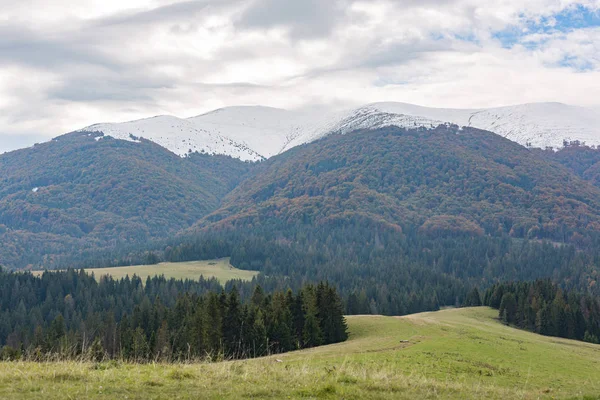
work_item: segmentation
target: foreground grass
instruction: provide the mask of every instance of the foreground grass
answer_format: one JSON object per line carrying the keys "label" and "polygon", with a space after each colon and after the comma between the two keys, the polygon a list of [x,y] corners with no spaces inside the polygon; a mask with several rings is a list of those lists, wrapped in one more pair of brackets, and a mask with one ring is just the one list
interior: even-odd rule
{"label": "foreground grass", "polygon": [[[86,272],[92,273],[97,277],[109,275],[116,279],[124,278],[127,276],[131,277],[135,274],[145,280],[148,276],[163,275],[167,278],[198,280],[202,276],[206,279],[215,278],[224,283],[229,280],[238,279],[250,281],[259,272],[242,270],[236,268],[231,265],[228,258],[211,260],[173,263],[168,262],[152,265],[143,265],[108,268],[100,268],[86,269]],[[35,271],[34,274],[41,275],[44,271]]]}
{"label": "foreground grass", "polygon": [[504,326],[495,320],[496,311],[486,308],[469,308],[419,314],[402,318],[359,316],[348,318],[351,339],[344,343],[254,360],[203,364],[175,365],[139,365],[108,363],[98,365],[83,363],[0,363],[0,398],[30,399],[111,398],[135,399],[250,398],[324,398],[367,399],[390,398],[481,398],[504,399],[571,398],[600,398],[600,346],[537,335]]}

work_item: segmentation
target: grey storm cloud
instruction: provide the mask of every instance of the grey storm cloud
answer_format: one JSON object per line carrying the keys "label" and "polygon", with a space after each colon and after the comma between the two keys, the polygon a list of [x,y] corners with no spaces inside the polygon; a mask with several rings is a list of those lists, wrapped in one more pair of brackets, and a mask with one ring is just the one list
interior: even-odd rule
{"label": "grey storm cloud", "polygon": [[87,40],[83,40],[74,35],[69,35],[54,37],[31,31],[21,26],[7,25],[0,25],[0,64],[22,64],[46,68],[53,68],[74,63],[78,64],[82,63],[108,67],[114,70],[119,67],[115,60],[98,52]]}
{"label": "grey storm cloud", "polygon": [[276,0],[255,0],[241,16],[238,22],[240,27],[251,28],[290,27],[292,38],[309,38],[328,35],[344,15],[348,2],[336,0],[306,0],[298,1]]}
{"label": "grey storm cloud", "polygon": [[149,78],[135,81],[130,81],[129,76],[118,79],[100,79],[90,76],[86,78],[78,78],[69,80],[55,88],[49,90],[47,94],[48,98],[80,102],[107,101],[105,100],[128,102],[146,101],[153,101],[152,91],[159,89],[166,89],[174,87],[172,81],[158,79],[154,80]]}
{"label": "grey storm cloud", "polygon": [[362,55],[361,60],[353,66],[360,68],[376,68],[397,65],[418,59],[428,52],[447,50],[452,47],[444,40],[436,40],[429,38],[427,39],[412,39],[400,42],[382,43],[373,45],[372,50]]}
{"label": "grey storm cloud", "polygon": [[185,1],[158,7],[151,10],[145,11],[132,12],[122,13],[108,17],[100,18],[93,22],[93,26],[100,27],[106,27],[122,25],[127,26],[149,24],[160,22],[173,21],[177,21],[183,19],[192,19],[205,12],[217,12],[221,10],[226,9],[235,4],[239,4],[242,0],[195,0],[191,1]]}

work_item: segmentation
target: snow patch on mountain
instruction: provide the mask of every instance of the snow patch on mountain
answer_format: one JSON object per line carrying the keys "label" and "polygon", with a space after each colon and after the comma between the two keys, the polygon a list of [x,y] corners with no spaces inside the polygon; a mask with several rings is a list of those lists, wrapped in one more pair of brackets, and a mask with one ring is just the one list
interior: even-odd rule
{"label": "snow patch on mountain", "polygon": [[422,127],[429,128],[433,128],[445,123],[443,120],[437,120],[426,117],[408,115],[381,108],[375,105],[370,105],[343,112],[339,112],[322,121],[323,125],[315,129],[307,129],[301,134],[296,136],[293,140],[286,144],[284,150],[320,139],[332,133],[343,134],[358,130],[369,129],[376,129],[391,126],[396,126],[404,128],[417,128]]}
{"label": "snow patch on mountain", "polygon": [[543,148],[548,147],[561,148],[565,140],[585,142],[589,145],[600,145],[600,113],[591,109],[566,105],[559,103],[534,103],[530,104],[475,111],[470,117],[469,125],[494,132],[520,144]]}
{"label": "snow patch on mountain", "polygon": [[384,112],[417,116],[453,123],[462,126],[467,126],[490,131],[498,134],[521,145],[542,148],[550,147],[557,148],[563,147],[563,142],[576,140],[592,145],[600,145],[600,113],[596,110],[589,108],[573,106],[560,103],[534,103],[486,109],[453,109],[431,108],[402,103],[376,103],[369,106]]}
{"label": "snow patch on mountain", "polygon": [[151,118],[123,123],[113,124],[109,123],[92,125],[81,130],[91,132],[100,132],[105,135],[118,139],[136,142],[143,138],[151,141],[181,156],[194,152],[205,153],[213,155],[220,154],[231,156],[246,161],[257,161],[265,158],[244,144],[236,142],[228,137],[223,136],[216,131],[206,130],[198,126],[192,121],[171,116],[157,116]]}
{"label": "snow patch on mountain", "polygon": [[210,154],[223,154],[249,161],[255,161],[270,157],[296,146],[314,141],[332,133],[346,133],[360,129],[374,129],[389,126],[409,128],[421,127],[432,128],[444,123],[473,127],[491,131],[523,145],[542,148],[549,147],[559,148],[563,146],[563,141],[579,140],[590,145],[600,145],[600,114],[596,110],[557,103],[537,103],[486,109],[455,109],[431,108],[403,103],[388,102],[371,104],[349,110],[333,111],[324,108],[307,111],[290,111],[276,108],[257,106],[229,107],[186,119],[169,116],[163,116],[116,124],[96,124],[81,130],[101,133],[118,139],[134,141],[143,138],[154,142],[181,156],[197,151]]}

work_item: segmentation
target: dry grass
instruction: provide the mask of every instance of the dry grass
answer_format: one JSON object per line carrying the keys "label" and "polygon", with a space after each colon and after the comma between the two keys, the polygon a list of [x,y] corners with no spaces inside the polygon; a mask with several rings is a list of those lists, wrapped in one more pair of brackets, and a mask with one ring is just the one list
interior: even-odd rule
{"label": "dry grass", "polygon": [[421,314],[407,318],[375,317],[349,317],[351,339],[344,343],[254,360],[222,362],[213,364],[141,365],[118,363],[0,363],[0,398],[14,399],[125,398],[131,399],[262,398],[293,398],[358,399],[471,398],[510,399],[565,398],[597,398],[600,393],[600,346],[540,336],[503,326],[495,320],[495,311],[485,308],[473,308]]}

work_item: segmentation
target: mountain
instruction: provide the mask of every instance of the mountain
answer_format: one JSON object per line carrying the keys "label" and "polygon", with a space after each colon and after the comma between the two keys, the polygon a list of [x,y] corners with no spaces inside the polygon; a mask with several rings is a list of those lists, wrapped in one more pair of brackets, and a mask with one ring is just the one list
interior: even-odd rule
{"label": "mountain", "polygon": [[222,197],[238,184],[251,165],[229,157],[194,154],[189,157],[181,158],[150,141],[142,140],[137,143],[109,138],[98,139],[95,133],[81,133],[64,135],[52,141],[0,156],[0,264],[19,269],[31,265],[57,266],[67,259],[81,260],[81,254],[113,250],[120,247],[137,246],[147,247],[149,242],[163,238],[189,226],[218,206]]}
{"label": "mountain", "polygon": [[[526,105],[494,110],[453,110],[431,109],[400,103],[379,103],[341,112],[301,112],[262,107],[237,107],[221,109],[186,120],[165,116],[119,124],[96,125],[36,146],[0,156],[0,263],[21,268],[30,265],[58,266],[68,254],[75,260],[89,259],[100,251],[113,251],[122,247],[139,248],[156,240],[168,239],[194,225],[201,228],[258,224],[266,231],[273,225],[291,229],[300,224],[317,227],[332,224],[364,226],[377,225],[400,231],[414,230],[433,235],[448,233],[539,239],[590,246],[599,230],[600,191],[589,177],[597,168],[590,164],[585,173],[570,167],[573,162],[556,159],[564,151],[541,154],[487,131],[450,124],[449,119],[462,125],[477,122],[529,130],[546,109],[549,120],[565,109],[574,121],[581,109],[557,104]],[[238,160],[265,160],[257,165]]]}
{"label": "mountain", "polygon": [[[234,157],[244,161],[253,161],[262,160],[262,156],[246,146],[218,133],[218,129],[206,130],[191,121],[185,120],[170,116],[158,116],[151,118],[118,124],[98,124],[85,128],[80,132],[102,132],[105,136],[128,141],[139,142],[141,138],[151,141],[181,156],[193,153],[220,154]],[[101,140],[104,136],[96,136],[97,140]]]}
{"label": "mountain", "polygon": [[271,157],[298,145],[311,142],[332,133],[346,133],[361,129],[374,129],[387,126],[410,127],[434,127],[440,124],[449,123],[491,131],[525,146],[544,148],[549,147],[560,148],[565,141],[577,141],[600,145],[600,114],[596,110],[557,103],[537,103],[486,109],[449,109],[431,108],[402,103],[374,103],[349,110],[334,111],[324,108],[316,108],[309,111],[290,111],[281,109],[257,106],[223,108],[201,115],[186,119],[169,116],[163,116],[117,124],[97,124],[82,129],[87,132],[101,132],[105,135],[120,139],[134,141],[144,137],[182,156],[195,152],[226,155],[245,160],[257,161]]}
{"label": "mountain", "polygon": [[205,226],[271,225],[284,227],[305,224],[320,226],[332,223],[346,223],[360,219],[385,224],[399,231],[417,229],[433,234],[504,235],[520,238],[545,239],[560,242],[578,241],[580,236],[600,232],[600,190],[577,176],[557,162],[549,161],[532,151],[492,133],[472,128],[442,125],[434,129],[410,129],[393,127],[328,136],[318,141],[294,148],[257,166],[246,179],[225,198],[221,207],[203,220]]}
{"label": "mountain", "polygon": [[575,174],[585,180],[590,182],[600,188],[600,148],[595,148],[575,142],[557,151],[541,151],[540,154],[550,160],[558,162],[568,168]]}
{"label": "mountain", "polygon": [[[376,121],[375,128],[384,125],[397,125],[393,122],[381,121],[382,116],[404,115],[408,117],[421,117],[427,120],[423,126],[427,125],[431,121],[439,121],[452,123],[461,126],[472,127],[492,132],[525,146],[541,148],[551,147],[558,148],[563,147],[564,141],[578,141],[593,145],[600,144],[600,111],[589,108],[579,107],[558,103],[535,103],[504,107],[484,109],[453,109],[431,108],[402,103],[376,103],[353,110],[346,117],[346,125],[353,126],[358,125],[353,121],[360,120],[364,114],[371,114]],[[304,142],[312,140],[309,136]],[[364,128],[369,126],[360,126]]]}
{"label": "mountain", "polygon": [[170,242],[159,256],[166,261],[183,261],[229,256],[234,267],[262,271],[265,287],[296,286],[312,280],[334,282],[348,303],[359,298],[367,312],[395,315],[460,304],[469,286],[485,287],[503,280],[532,280],[549,277],[568,287],[599,293],[600,189],[540,150],[526,148],[491,132],[445,124],[432,129],[387,127],[332,135],[293,148],[256,165],[236,188],[222,199],[221,206]]}

